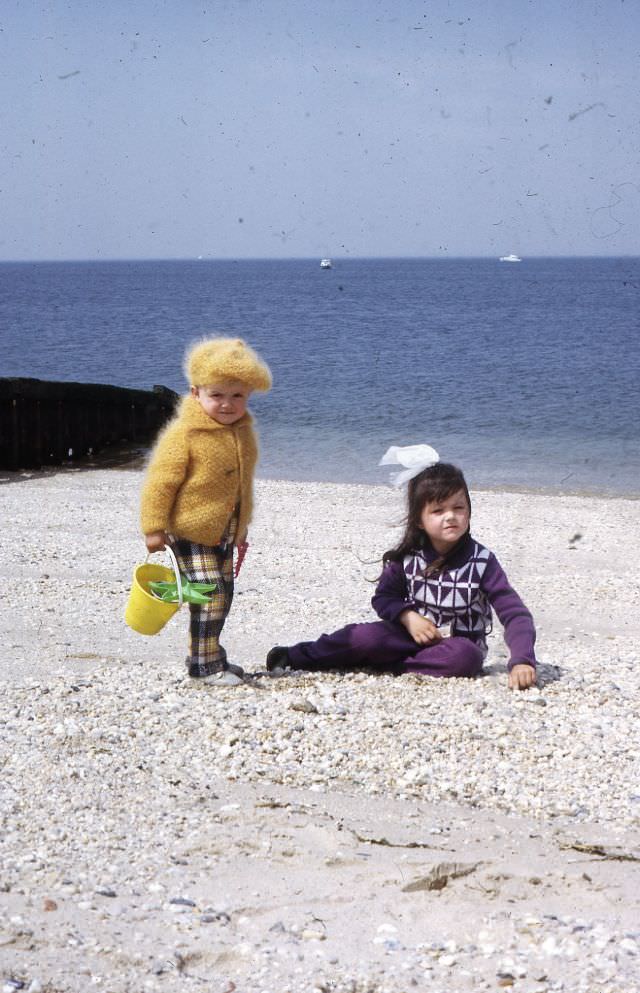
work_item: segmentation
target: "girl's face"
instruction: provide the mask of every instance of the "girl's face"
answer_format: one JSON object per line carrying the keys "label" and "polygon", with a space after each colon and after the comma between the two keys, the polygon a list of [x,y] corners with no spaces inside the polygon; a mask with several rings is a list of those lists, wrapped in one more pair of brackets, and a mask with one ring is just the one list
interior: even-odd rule
{"label": "girl's face", "polygon": [[420,519],[422,527],[429,538],[433,547],[438,554],[446,554],[460,539],[468,530],[470,518],[470,510],[465,493],[462,489],[440,502],[429,502],[424,505]]}

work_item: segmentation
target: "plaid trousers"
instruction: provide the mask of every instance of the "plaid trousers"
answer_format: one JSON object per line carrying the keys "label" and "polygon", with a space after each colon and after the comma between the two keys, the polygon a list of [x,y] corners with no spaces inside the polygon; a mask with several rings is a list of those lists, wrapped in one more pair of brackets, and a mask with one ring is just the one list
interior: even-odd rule
{"label": "plaid trousers", "polygon": [[216,583],[218,588],[212,595],[209,604],[203,605],[190,604],[189,651],[186,661],[189,675],[195,677],[203,677],[225,669],[227,665],[227,655],[219,640],[222,629],[231,607],[234,588],[233,545],[238,519],[233,516],[219,545],[210,546],[194,543],[185,539],[172,539],[171,544],[181,571],[190,581]]}

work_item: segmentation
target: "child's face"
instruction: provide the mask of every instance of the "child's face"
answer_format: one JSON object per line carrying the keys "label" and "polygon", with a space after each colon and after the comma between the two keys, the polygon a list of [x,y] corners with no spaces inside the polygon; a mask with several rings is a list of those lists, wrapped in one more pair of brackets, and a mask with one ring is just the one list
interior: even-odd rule
{"label": "child's face", "polygon": [[464,490],[460,490],[441,502],[427,502],[423,508],[421,515],[421,523],[435,550],[440,554],[444,554],[450,550],[466,532],[469,526],[470,516],[470,510]]}
{"label": "child's face", "polygon": [[206,414],[219,423],[225,425],[231,425],[238,421],[245,413],[250,393],[250,389],[240,381],[226,380],[218,383],[191,387],[191,394],[195,397]]}

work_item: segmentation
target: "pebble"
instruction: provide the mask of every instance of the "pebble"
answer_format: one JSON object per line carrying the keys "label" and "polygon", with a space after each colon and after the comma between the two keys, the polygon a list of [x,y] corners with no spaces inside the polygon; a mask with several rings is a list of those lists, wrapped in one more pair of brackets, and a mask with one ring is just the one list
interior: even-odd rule
{"label": "pebble", "polygon": [[301,699],[294,699],[289,704],[290,709],[297,712],[301,712],[311,714],[318,714],[319,712],[315,704],[308,699],[303,698]]}

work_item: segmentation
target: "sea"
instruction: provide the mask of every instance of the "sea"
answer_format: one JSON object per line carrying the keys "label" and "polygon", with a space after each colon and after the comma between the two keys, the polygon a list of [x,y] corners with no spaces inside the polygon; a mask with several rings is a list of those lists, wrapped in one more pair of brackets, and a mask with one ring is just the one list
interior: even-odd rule
{"label": "sea", "polygon": [[426,443],[463,468],[471,488],[513,489],[638,497],[640,493],[640,258],[525,258],[517,264],[491,259],[334,259],[332,269],[320,269],[319,259],[41,262],[0,263],[0,375],[101,383],[147,389],[158,383],[184,393],[183,354],[192,341],[215,334],[239,336],[255,347],[271,366],[274,382],[272,392],[251,399],[262,445],[258,475],[265,478],[387,484],[390,470],[378,464],[388,446]]}

